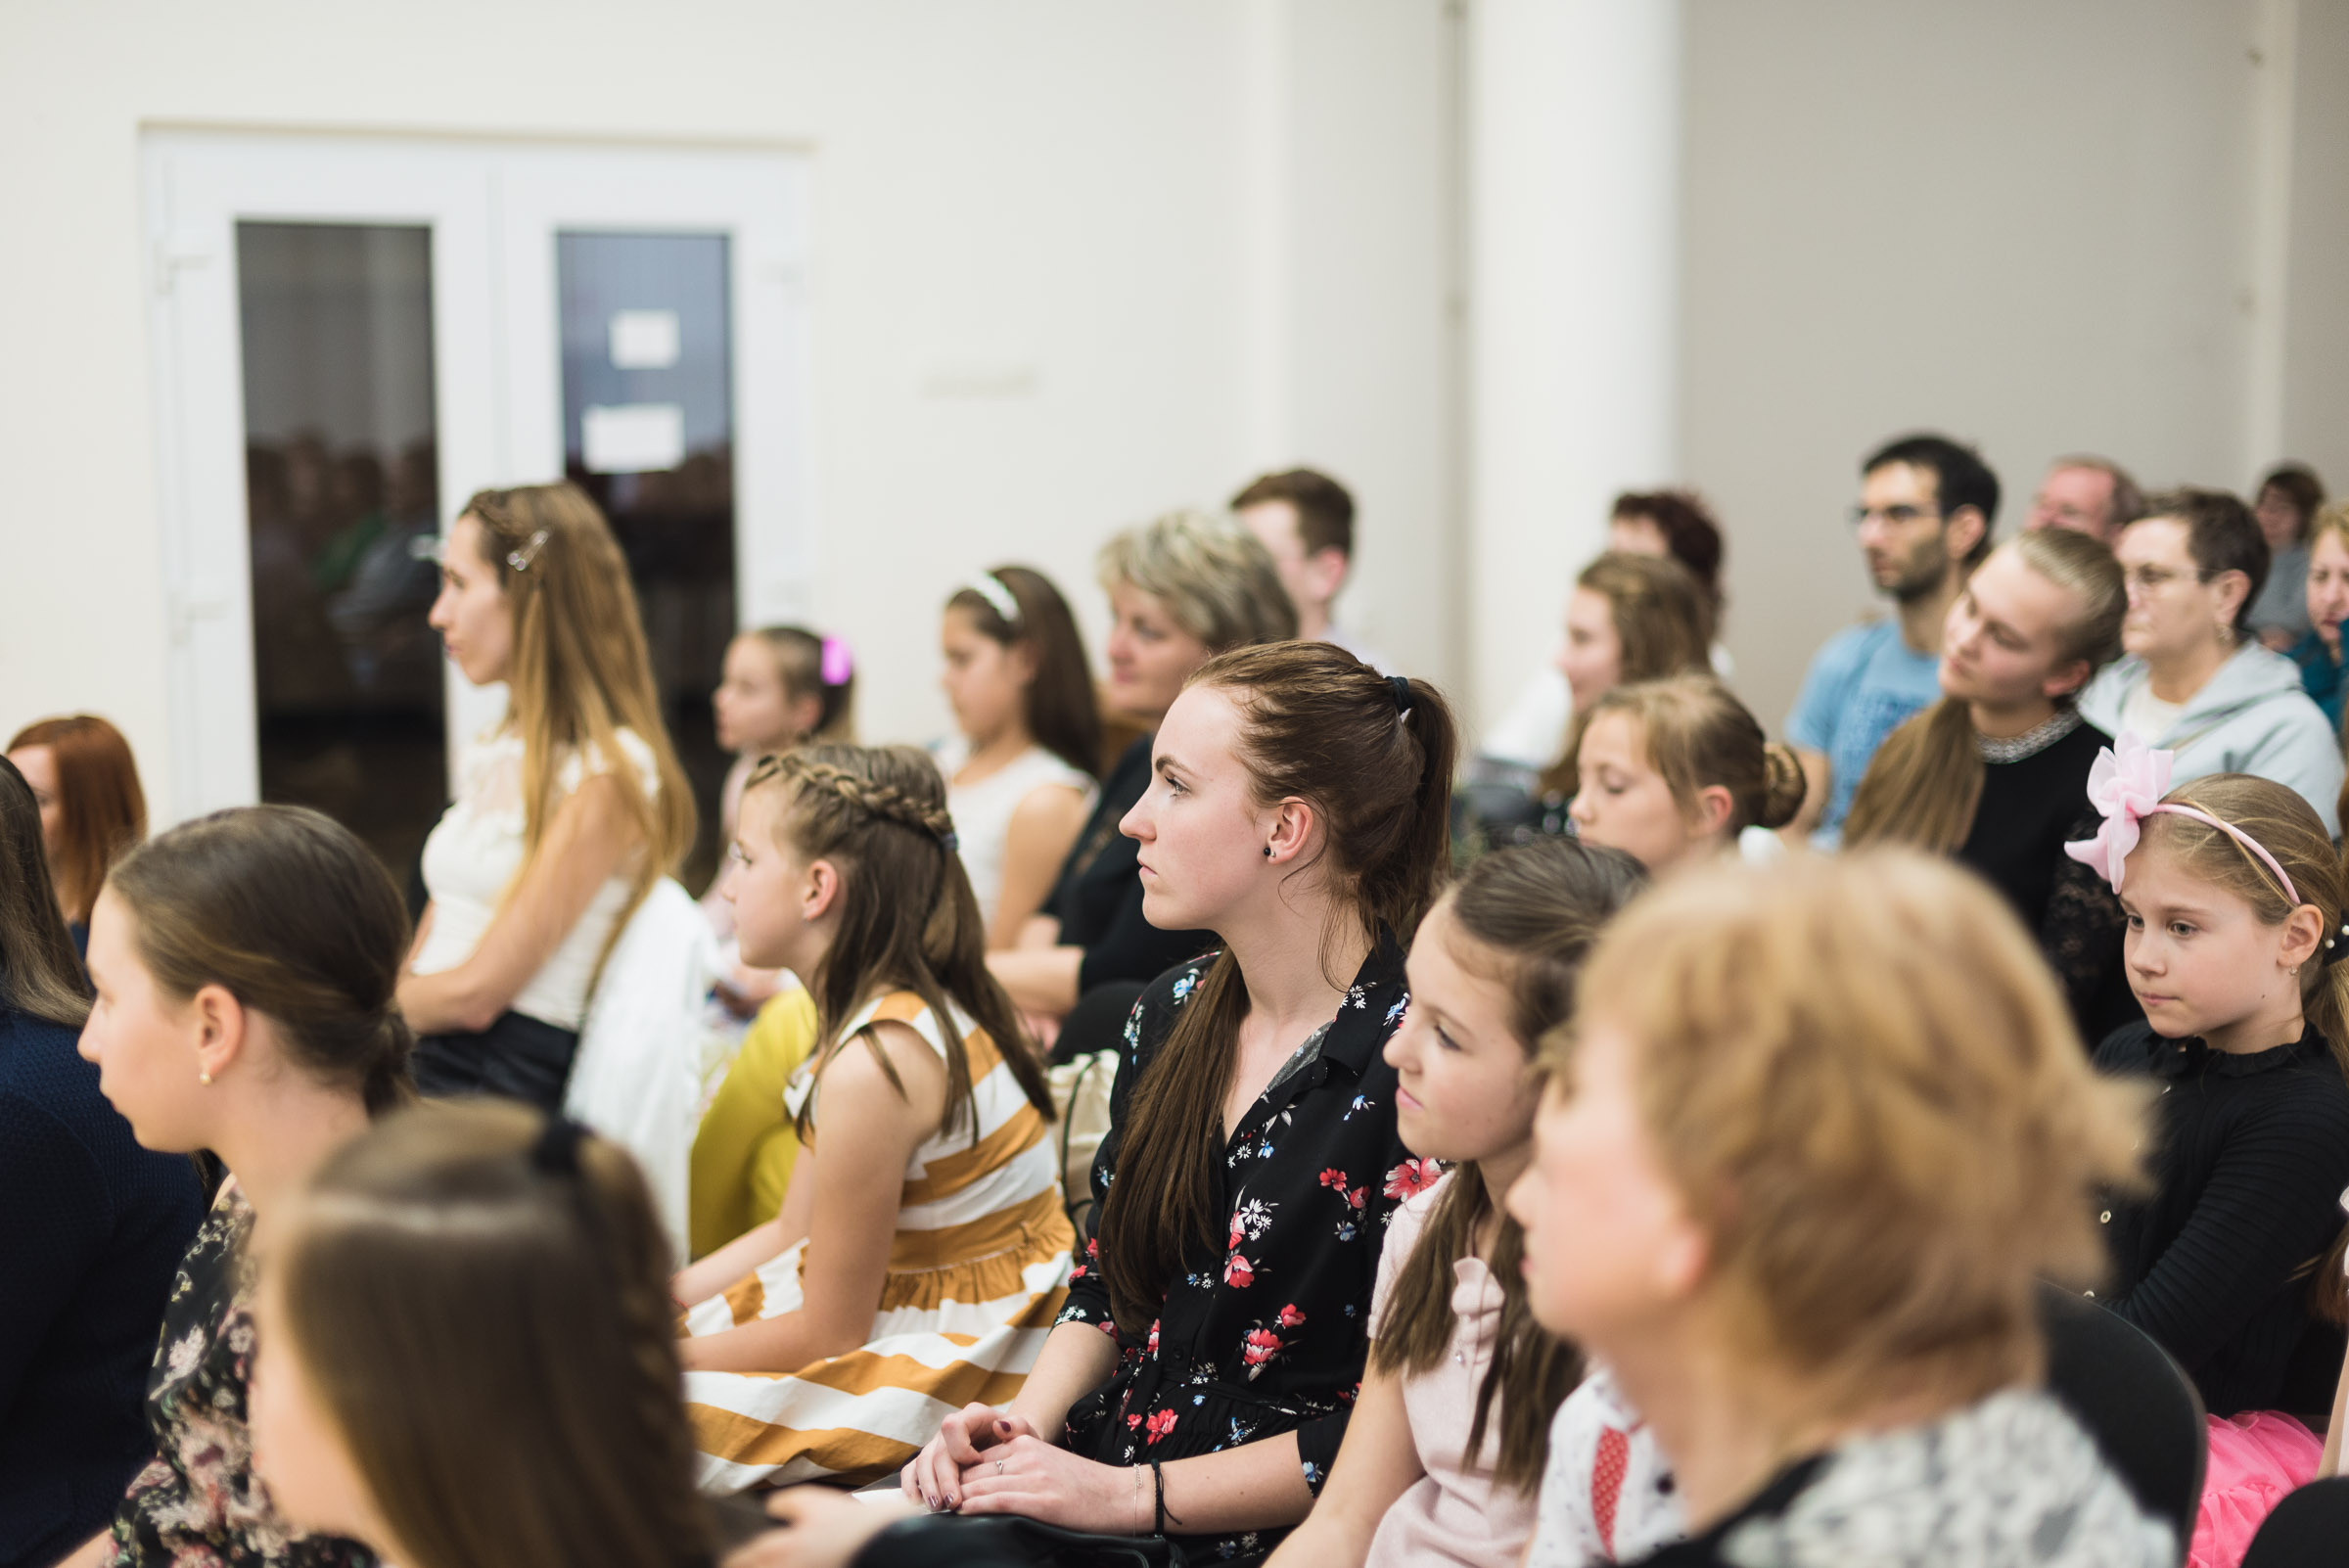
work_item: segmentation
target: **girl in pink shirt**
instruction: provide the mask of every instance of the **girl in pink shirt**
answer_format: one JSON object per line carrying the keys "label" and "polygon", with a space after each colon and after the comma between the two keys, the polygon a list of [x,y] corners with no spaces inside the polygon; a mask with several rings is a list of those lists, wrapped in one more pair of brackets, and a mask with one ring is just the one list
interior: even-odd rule
{"label": "girl in pink shirt", "polygon": [[1419,927],[1407,961],[1410,1010],[1385,1051],[1401,1078],[1395,1112],[1402,1138],[1426,1169],[1451,1163],[1451,1173],[1397,1210],[1384,1244],[1368,1323],[1372,1344],[1368,1372],[1331,1475],[1312,1512],[1270,1560],[1280,1568],[1467,1568],[1518,1561],[1532,1532],[1551,1415],[1581,1375],[1580,1357],[1543,1334],[1530,1314],[1521,1275],[1522,1236],[1497,1200],[1528,1164],[1540,1084],[1533,1058],[1539,1039],[1571,1013],[1576,970],[1602,924],[1641,884],[1641,872],[1626,854],[1550,839],[1484,856],[1436,905]]}

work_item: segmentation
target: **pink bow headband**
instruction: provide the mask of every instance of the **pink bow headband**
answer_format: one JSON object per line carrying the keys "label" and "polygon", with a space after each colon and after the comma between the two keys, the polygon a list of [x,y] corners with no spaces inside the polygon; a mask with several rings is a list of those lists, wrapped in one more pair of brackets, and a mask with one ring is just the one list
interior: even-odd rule
{"label": "pink bow headband", "polygon": [[2117,895],[2122,888],[2126,857],[2140,843],[2142,817],[2157,813],[2180,814],[2231,835],[2271,871],[2293,905],[2302,902],[2289,876],[2266,848],[2236,826],[2192,807],[2165,802],[2175,753],[2150,749],[2135,732],[2124,732],[2111,748],[2101,749],[2089,777],[2088,798],[2104,819],[2095,839],[2065,843],[2066,855],[2099,870]]}

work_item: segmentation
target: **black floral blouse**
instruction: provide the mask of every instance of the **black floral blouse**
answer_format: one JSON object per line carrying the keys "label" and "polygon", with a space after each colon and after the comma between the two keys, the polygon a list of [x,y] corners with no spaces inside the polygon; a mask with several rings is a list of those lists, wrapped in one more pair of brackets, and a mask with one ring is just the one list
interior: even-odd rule
{"label": "black floral blouse", "polygon": [[175,1274],[148,1385],[147,1411],[159,1454],[134,1478],[114,1522],[112,1568],[371,1568],[376,1560],[363,1545],[338,1538],[297,1536],[278,1519],[251,1467],[248,1388],[254,1338],[250,1310],[254,1272],[245,1251],[254,1213],[232,1179],[223,1185]]}
{"label": "black floral blouse", "polygon": [[[1308,1486],[1317,1493],[1340,1445],[1366,1361],[1366,1321],[1387,1223],[1394,1210],[1441,1175],[1434,1161],[1417,1161],[1398,1138],[1394,1102],[1397,1075],[1382,1053],[1407,1006],[1402,951],[1388,941],[1362,964],[1336,1018],[1278,1074],[1226,1143],[1214,1204],[1229,1216],[1228,1236],[1219,1248],[1202,1245],[1141,1344],[1120,1335],[1097,1266],[1097,1240],[1088,1240],[1059,1321],[1090,1323],[1118,1340],[1122,1356],[1111,1380],[1071,1408],[1066,1441],[1074,1453],[1120,1466],[1194,1456],[1295,1431]],[[1113,1175],[1130,1092],[1213,961],[1212,953],[1168,973],[1145,990],[1128,1023],[1108,1133],[1091,1176],[1097,1218]],[[1178,1538],[1192,1559],[1250,1557],[1269,1550],[1284,1532],[1266,1531],[1225,1538]]]}

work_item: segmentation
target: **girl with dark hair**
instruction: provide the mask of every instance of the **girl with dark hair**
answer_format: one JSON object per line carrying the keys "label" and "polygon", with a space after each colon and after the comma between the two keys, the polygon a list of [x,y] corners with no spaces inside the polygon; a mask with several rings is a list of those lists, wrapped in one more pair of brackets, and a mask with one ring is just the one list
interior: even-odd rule
{"label": "girl with dark hair", "polygon": [[1728,657],[1718,638],[1726,597],[1721,580],[1724,552],[1724,536],[1709,507],[1695,491],[1668,487],[1654,492],[1622,492],[1616,497],[1609,523],[1609,550],[1673,558],[1689,572],[1704,592],[1709,618],[1707,632],[1715,670],[1726,679],[1731,674]]}
{"label": "girl with dark hair", "polygon": [[100,1070],[100,1087],[148,1149],[214,1155],[227,1176],[178,1268],[146,1392],[154,1457],[131,1483],[111,1531],[72,1559],[120,1568],[355,1568],[370,1561],[365,1548],[344,1539],[297,1536],[274,1511],[252,1472],[247,1411],[254,1236],[267,1235],[282,1207],[340,1145],[411,1096],[407,1068],[411,1038],[395,996],[409,926],[403,901],[380,863],[348,830],[310,809],[265,805],[218,812],[165,832],[116,864],[94,908],[88,965],[97,994],[79,1048]]}
{"label": "girl with dark hair", "polygon": [[418,1106],[387,1120],[335,1154],[291,1202],[261,1270],[256,1315],[260,1336],[251,1416],[257,1464],[276,1505],[297,1528],[358,1539],[404,1568],[707,1568],[712,1545],[691,1486],[692,1443],[676,1392],[673,1314],[665,1289],[667,1242],[642,1175],[619,1145],[509,1103]]}
{"label": "girl with dark hair", "polygon": [[1402,1206],[1391,1220],[1369,1315],[1370,1365],[1328,1486],[1305,1523],[1273,1555],[1273,1563],[1373,1565],[1513,1563],[1532,1534],[1535,1489],[1544,1469],[1551,1417],[1582,1376],[1581,1358],[1532,1320],[1523,1283],[1523,1233],[1499,1201],[1529,1164],[1541,1078],[1535,1060],[1540,1039],[1571,1015],[1577,969],[1601,927],[1644,883],[1637,864],[1622,853],[1552,839],[1489,854],[1476,862],[1421,922],[1406,963],[1412,1005],[1384,1053],[1399,1072],[1397,1122],[1405,1142],[1420,1159],[1446,1162],[1450,1173]]}
{"label": "girl with dark hair", "polygon": [[38,800],[52,881],[77,946],[85,944],[90,911],[110,863],[146,837],[146,806],[134,760],[126,740],[113,724],[94,715],[76,715],[38,721],[20,730],[7,744],[8,760],[17,765]]}
{"label": "girl with dark hair", "polygon": [[1137,844],[1147,918],[1160,927],[1214,930],[1221,951],[1179,965],[1148,986],[1128,1023],[1109,1133],[1095,1167],[1093,1235],[1058,1324],[1017,1398],[958,1411],[902,1475],[907,1496],[967,1515],[1003,1514],[1097,1532],[1173,1535],[1194,1555],[1253,1558],[1305,1517],[1335,1457],[1366,1361],[1366,1316],[1388,1219],[1441,1173],[1403,1144],[1394,1123],[1398,1073],[1381,1055],[1408,1006],[1402,945],[1435,899],[1450,862],[1447,814],[1456,742],[1451,710],[1433,686],[1379,673],[1329,643],[1288,643],[1222,654],[1192,675],[1154,738],[1152,785],[1120,825]]}
{"label": "girl with dark hair", "polygon": [[46,1564],[85,1540],[109,1518],[150,1448],[140,1407],[146,1370],[177,1261],[202,1216],[201,1192],[189,1162],[142,1149],[100,1092],[98,1073],[74,1051],[89,1007],[87,986],[50,881],[39,811],[33,792],[14,765],[0,760],[0,1189],[12,1195],[12,1213],[0,1236],[0,1560]]}
{"label": "girl with dark hair", "polygon": [[2306,598],[2311,528],[2326,498],[2323,483],[2307,465],[2287,462],[2269,471],[2256,490],[2253,515],[2269,547],[2271,563],[2267,579],[2247,610],[2247,625],[2271,649],[2286,653],[2313,628]]}
{"label": "girl with dark hair", "polygon": [[1101,728],[1083,644],[1066,602],[1048,578],[1027,568],[1006,565],[981,575],[952,594],[943,615],[942,647],[945,667],[942,680],[960,732],[939,749],[961,856],[987,924],[990,950],[1013,947],[1028,920],[1041,906],[1094,802],[1101,748]]}
{"label": "girl with dark hair", "polygon": [[787,967],[806,978],[818,1023],[813,1050],[784,1090],[802,1147],[779,1213],[678,1275],[674,1295],[685,1307],[687,1394],[708,1490],[733,1492],[768,1479],[875,1478],[905,1462],[931,1431],[927,1410],[1019,1381],[1065,1296],[1073,1238],[1060,1194],[1044,1074],[1008,999],[989,974],[977,907],[954,851],[943,783],[926,755],[913,749],[812,746],[763,761],[750,775],[729,887],[748,962]]}

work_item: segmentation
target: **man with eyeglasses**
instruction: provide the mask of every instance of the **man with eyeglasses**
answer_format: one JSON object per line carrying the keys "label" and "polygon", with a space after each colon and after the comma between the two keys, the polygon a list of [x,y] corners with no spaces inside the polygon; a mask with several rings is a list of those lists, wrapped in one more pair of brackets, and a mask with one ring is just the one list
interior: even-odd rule
{"label": "man with eyeglasses", "polygon": [[1835,847],[1854,794],[1878,746],[1899,724],[1939,696],[1938,670],[1944,619],[1968,575],[1989,553],[2001,489],[1997,478],[1973,450],[1938,435],[1918,434],[1897,439],[1873,452],[1862,466],[1862,498],[1852,513],[1856,537],[1876,589],[1893,600],[1896,616],[1846,629],[1828,640],[1815,656],[1787,726],[1787,737],[1804,768],[1808,787],[1804,808],[1786,834],[1809,833],[1819,848]]}

